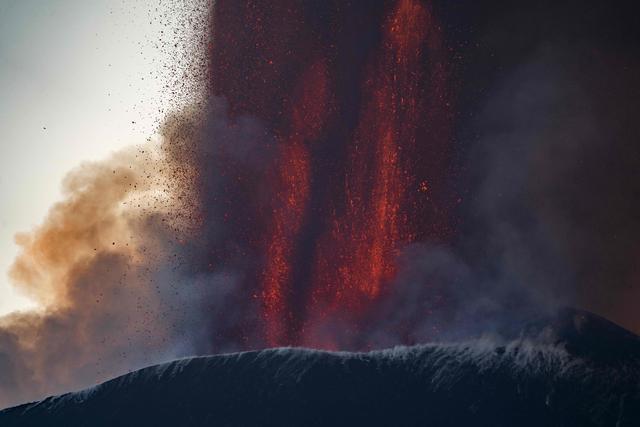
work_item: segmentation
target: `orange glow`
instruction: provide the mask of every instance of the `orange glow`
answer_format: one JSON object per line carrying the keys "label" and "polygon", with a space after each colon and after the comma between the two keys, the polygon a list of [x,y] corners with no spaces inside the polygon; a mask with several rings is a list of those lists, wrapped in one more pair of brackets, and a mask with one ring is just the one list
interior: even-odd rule
{"label": "orange glow", "polygon": [[266,344],[273,346],[296,345],[338,349],[355,337],[369,314],[389,291],[397,272],[397,256],[405,246],[417,241],[447,239],[449,211],[445,194],[451,118],[448,66],[449,53],[427,0],[378,0],[365,5],[354,2],[326,5],[326,14],[311,13],[316,10],[306,3],[290,0],[275,2],[222,0],[216,3],[218,25],[214,30],[212,85],[214,94],[228,100],[231,117],[256,116],[276,140],[275,154],[266,161],[268,172],[261,179],[265,194],[254,196],[251,188],[228,186],[228,204],[236,209],[235,198],[239,192],[247,202],[240,207],[246,214],[233,223],[239,235],[248,237],[259,257],[253,274],[247,276],[247,288],[260,287],[254,294],[261,300]]}
{"label": "orange glow", "polygon": [[322,61],[310,66],[299,84],[292,113],[291,129],[288,136],[281,142],[281,150],[275,181],[278,189],[272,215],[271,235],[267,237],[266,264],[263,274],[263,292],[267,341],[272,345],[278,345],[285,342],[288,309],[287,304],[287,295],[290,291],[292,258],[295,248],[295,239],[298,234],[304,218],[309,195],[310,162],[307,144],[313,143],[322,129],[328,106],[328,86],[326,66]]}
{"label": "orange glow", "polygon": [[348,310],[357,313],[366,308],[370,301],[379,297],[396,272],[395,263],[398,251],[402,246],[414,240],[415,235],[405,200],[414,180],[407,158],[414,152],[417,128],[425,113],[419,104],[421,83],[425,77],[420,66],[429,20],[427,11],[418,0],[400,0],[385,25],[382,52],[370,71],[363,90],[367,100],[349,154],[348,172],[345,184],[346,213],[334,216],[331,234],[319,242],[314,291],[314,301],[328,305],[321,311],[325,317],[334,312]]}

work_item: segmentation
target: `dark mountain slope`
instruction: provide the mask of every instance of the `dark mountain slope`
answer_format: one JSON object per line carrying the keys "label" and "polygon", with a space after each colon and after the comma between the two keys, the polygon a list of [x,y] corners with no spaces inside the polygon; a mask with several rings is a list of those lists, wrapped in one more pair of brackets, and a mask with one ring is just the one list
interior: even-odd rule
{"label": "dark mountain slope", "polygon": [[461,343],[428,345],[364,353],[336,353],[299,349],[277,349],[181,360],[140,370],[84,391],[50,398],[0,412],[0,426],[61,425],[69,426],[156,425],[214,425],[218,426],[289,425],[311,426],[315,425],[542,426],[640,426],[640,342],[638,337],[597,316],[573,310],[565,310],[552,319],[534,324],[512,339],[485,338]]}

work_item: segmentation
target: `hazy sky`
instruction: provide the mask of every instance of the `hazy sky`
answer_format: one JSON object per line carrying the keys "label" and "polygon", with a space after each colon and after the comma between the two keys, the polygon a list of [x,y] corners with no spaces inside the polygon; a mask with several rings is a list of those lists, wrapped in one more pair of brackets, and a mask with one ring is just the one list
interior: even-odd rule
{"label": "hazy sky", "polygon": [[163,86],[166,82],[167,53],[157,42],[167,38],[167,28],[163,16],[167,3],[160,0],[91,0],[0,0],[0,163],[0,314],[28,307],[31,303],[12,289],[6,273],[17,253],[14,237],[16,232],[30,230],[40,222],[51,205],[60,198],[61,180],[68,171],[83,161],[98,160],[123,146],[142,142],[151,135],[157,122],[161,117]]}

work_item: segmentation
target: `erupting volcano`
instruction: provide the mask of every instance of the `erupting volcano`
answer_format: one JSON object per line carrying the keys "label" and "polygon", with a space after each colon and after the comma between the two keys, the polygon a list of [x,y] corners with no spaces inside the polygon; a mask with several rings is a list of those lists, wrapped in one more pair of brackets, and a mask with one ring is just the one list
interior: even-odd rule
{"label": "erupting volcano", "polygon": [[[572,425],[604,425],[597,420],[638,419],[625,408],[640,400],[627,389],[638,377],[638,337],[588,313],[606,317],[635,333],[640,332],[638,270],[640,122],[640,39],[635,2],[555,1],[325,0],[162,0],[168,11],[148,11],[167,25],[153,41],[177,55],[159,68],[168,73],[166,104],[148,141],[72,171],[63,182],[63,195],[38,227],[16,237],[20,251],[8,274],[16,286],[39,303],[42,309],[0,316],[0,408],[94,385],[133,370],[186,357],[233,353],[203,362],[175,362],[156,368],[170,375],[156,379],[155,368],[129,377],[141,382],[128,391],[139,398],[168,386],[180,398],[185,390],[197,390],[193,408],[229,409],[259,418],[264,413],[306,414],[306,405],[338,399],[348,412],[365,413],[380,421],[371,407],[412,418],[411,398],[430,421],[436,408],[443,426],[456,416],[489,425],[554,425],[548,421],[574,417]],[[144,402],[119,393],[134,383],[124,378],[80,397],[120,410],[102,398],[114,392],[125,404]],[[47,412],[67,405],[74,412],[76,395],[41,406]],[[359,353],[272,349],[281,345]],[[587,400],[574,401],[574,389],[582,387]],[[560,306],[578,308],[553,317]],[[360,384],[347,388],[346,372]],[[20,417],[29,406],[4,415]],[[403,344],[414,347],[376,352]],[[489,422],[503,410],[502,422]],[[541,415],[532,418],[517,408]]]}
{"label": "erupting volcano", "polygon": [[[436,16],[429,3],[418,0],[377,1],[364,3],[336,2],[315,3],[289,0],[280,2],[248,1],[217,1],[215,8],[211,54],[212,94],[228,101],[231,121],[247,115],[259,118],[275,138],[275,159],[265,175],[271,195],[247,195],[248,176],[238,169],[226,192],[229,219],[238,235],[250,236],[251,243],[261,255],[259,265],[249,280],[260,284],[254,296],[261,299],[265,333],[269,345],[303,345],[328,348],[338,347],[330,330],[324,327],[328,319],[341,318],[348,327],[347,335],[356,334],[372,303],[383,297],[396,273],[396,259],[403,246],[420,240],[444,241],[451,235],[451,195],[445,187],[452,122],[449,54]],[[238,194],[250,199],[238,204]]]}

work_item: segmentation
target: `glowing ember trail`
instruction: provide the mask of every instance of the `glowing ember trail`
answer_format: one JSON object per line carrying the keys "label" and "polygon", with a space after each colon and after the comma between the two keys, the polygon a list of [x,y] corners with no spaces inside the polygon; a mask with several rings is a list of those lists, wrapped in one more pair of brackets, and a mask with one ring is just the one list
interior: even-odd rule
{"label": "glowing ember trail", "polygon": [[[412,199],[417,197],[416,190],[419,186],[412,163],[419,154],[416,147],[423,121],[427,120],[426,108],[423,101],[422,83],[429,77],[422,67],[430,48],[441,49],[441,46],[428,45],[427,36],[439,37],[427,9],[417,0],[400,0],[385,23],[381,51],[370,67],[363,89],[365,104],[354,139],[350,146],[345,185],[346,213],[332,218],[331,231],[318,245],[317,263],[313,293],[314,308],[323,318],[349,312],[355,318],[377,298],[395,275],[395,264],[399,249],[415,240],[418,230],[415,218],[423,213],[413,209]],[[307,344],[312,345],[317,341],[325,342],[330,338],[313,335]]]}
{"label": "glowing ember trail", "polygon": [[286,296],[290,293],[292,256],[295,246],[295,239],[298,234],[308,202],[309,192],[309,151],[306,146],[313,143],[323,128],[327,110],[328,88],[326,66],[322,61],[312,65],[303,76],[294,99],[290,133],[281,143],[281,152],[279,158],[277,176],[275,180],[277,187],[271,232],[266,253],[266,269],[264,275],[264,300],[268,342],[276,345],[284,332],[286,323],[295,321],[288,316]]}
{"label": "glowing ember trail", "polygon": [[[329,348],[341,347],[341,339],[326,325],[339,318],[348,327],[339,334],[357,335],[360,324],[394,280],[398,252],[413,241],[447,238],[449,212],[445,185],[450,134],[450,110],[447,56],[441,33],[428,2],[418,0],[374,1],[361,5],[335,1],[319,7],[312,2],[284,1],[280,2],[219,0],[215,8],[212,59],[212,94],[227,99],[232,118],[250,114],[265,123],[277,144],[275,158],[270,160],[265,176],[269,191],[243,203],[242,212],[230,208],[237,236],[247,236],[260,255],[255,276],[247,279],[257,283],[255,295],[262,300],[265,340],[270,346],[299,344]],[[236,206],[233,187],[228,192],[229,206]]]}

